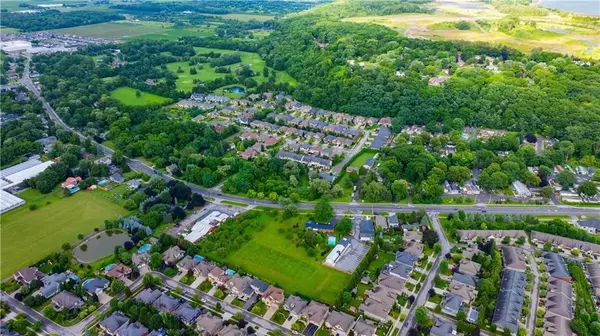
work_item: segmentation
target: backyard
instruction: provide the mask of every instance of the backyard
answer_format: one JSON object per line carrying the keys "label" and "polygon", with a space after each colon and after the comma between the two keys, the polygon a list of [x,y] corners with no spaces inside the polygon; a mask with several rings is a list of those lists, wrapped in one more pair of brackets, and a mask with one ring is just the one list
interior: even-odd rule
{"label": "backyard", "polygon": [[308,217],[300,216],[283,221],[280,217],[270,217],[265,212],[256,219],[266,223],[265,228],[261,231],[253,234],[252,240],[244,245],[238,250],[230,254],[226,260],[230,266],[237,266],[258,277],[281,287],[288,294],[297,293],[328,303],[333,304],[338,298],[350,279],[350,275],[322,266],[320,257],[315,258],[309,257],[305,249],[301,247],[297,247],[281,233],[277,231],[282,227],[291,227],[297,224],[302,226]]}
{"label": "backyard", "polygon": [[[202,69],[197,69],[197,74],[190,74],[190,67],[189,62],[176,62],[167,64],[167,68],[172,72],[177,74],[178,78],[176,82],[177,88],[187,92],[191,92],[194,85],[194,80],[205,81],[213,80],[219,78],[223,78],[228,74],[224,73],[216,73],[213,67],[205,63]],[[233,70],[237,67],[243,65],[249,65],[254,72],[259,74],[253,77],[258,83],[264,82],[268,79],[261,74],[265,66],[265,61],[261,59],[259,55],[255,53],[245,52],[240,52],[241,62],[226,66]],[[200,54],[213,52],[225,54],[233,53],[236,51],[230,50],[195,47],[196,54]],[[281,82],[287,82],[295,86],[296,81],[285,72],[278,72],[276,74],[276,81]],[[184,72],[176,73],[179,68]],[[269,71],[275,71],[271,69]]]}
{"label": "backyard", "polygon": [[[122,206],[102,193],[98,192],[81,191],[67,198],[63,198],[62,190],[59,188],[50,194],[44,195],[35,190],[26,190],[17,196],[27,201],[26,205],[3,214],[0,229],[2,262],[0,275],[3,279],[21,268],[34,263],[51,253],[59,250],[64,242],[74,243],[78,234],[85,234],[96,228],[102,228],[104,221],[128,213]],[[38,209],[30,211],[31,204],[36,204]]]}
{"label": "backyard", "polygon": [[153,94],[141,91],[139,92],[141,93],[139,97],[136,96],[136,90],[132,88],[128,87],[121,87],[111,92],[111,96],[126,105],[135,106],[142,106],[152,104],[161,104],[166,103],[170,101],[170,99]]}
{"label": "backyard", "polygon": [[363,166],[369,159],[374,157],[376,153],[376,152],[372,151],[364,150],[362,151],[361,151],[359,155],[358,155],[351,161],[350,166],[359,168]]}

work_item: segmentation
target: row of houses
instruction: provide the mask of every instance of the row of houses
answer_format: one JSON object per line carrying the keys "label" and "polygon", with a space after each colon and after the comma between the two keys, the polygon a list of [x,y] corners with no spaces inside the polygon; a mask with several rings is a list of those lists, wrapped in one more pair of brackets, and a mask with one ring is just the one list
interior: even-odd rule
{"label": "row of houses", "polygon": [[306,142],[294,141],[295,142],[287,143],[284,147],[285,150],[299,154],[307,154],[332,159],[335,153],[331,148],[321,146],[316,144],[312,145]]}
{"label": "row of houses", "polygon": [[290,112],[298,112],[303,116],[316,119],[330,119],[339,124],[352,124],[358,127],[380,125],[388,127],[391,126],[391,118],[387,117],[381,118],[381,119],[373,117],[355,116],[344,113],[333,112],[320,109],[316,109],[310,106],[292,100],[287,102],[285,105],[286,110]]}
{"label": "row of houses", "polygon": [[[478,275],[481,268],[481,264],[472,261],[473,257],[480,252],[476,247],[471,248],[466,248],[462,253],[462,258],[455,269],[453,270],[453,274],[441,304],[442,311],[449,315],[454,316],[465,307],[472,304],[477,295],[477,288],[480,281]],[[478,314],[476,310],[472,310],[466,318],[471,322],[476,322]]]}
{"label": "row of houses", "polygon": [[544,331],[544,335],[554,336],[565,335],[571,335],[572,333],[570,326],[570,321],[574,318],[573,303],[575,300],[573,288],[571,282],[571,277],[566,264],[563,258],[559,254],[551,252],[546,252],[542,255],[542,259],[550,276],[547,285],[547,294],[545,298],[540,298],[540,303],[546,307],[543,327]]}
{"label": "row of houses", "polygon": [[280,159],[293,161],[306,164],[309,166],[321,169],[327,169],[325,170],[331,169],[332,165],[332,160],[326,159],[311,155],[305,155],[297,154],[281,150],[277,153],[276,157]]}
{"label": "row of houses", "polygon": [[474,181],[467,181],[462,185],[458,184],[460,183],[444,181],[443,185],[445,194],[455,195],[459,194],[474,195],[480,195],[480,189]]}

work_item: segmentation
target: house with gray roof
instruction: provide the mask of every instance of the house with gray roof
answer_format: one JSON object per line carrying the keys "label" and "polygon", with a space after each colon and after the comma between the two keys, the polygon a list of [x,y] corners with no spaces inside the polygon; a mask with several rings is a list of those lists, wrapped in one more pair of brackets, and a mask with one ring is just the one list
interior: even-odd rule
{"label": "house with gray roof", "polygon": [[202,261],[194,267],[194,275],[197,277],[201,277],[199,276],[206,278],[211,271],[213,269],[218,266],[212,262]]}
{"label": "house with gray roof", "polygon": [[547,311],[552,312],[553,314],[561,316],[570,320],[574,317],[573,306],[573,289],[571,283],[557,279],[550,279],[547,284],[547,294],[546,303]]}
{"label": "house with gray roof", "polygon": [[543,336],[556,336],[573,335],[573,332],[570,327],[570,320],[560,316],[547,312],[544,318],[543,331]]}
{"label": "house with gray roof", "polygon": [[595,300],[600,300],[600,265],[596,262],[591,262],[586,264],[586,271],[587,269],[588,278],[592,286],[593,290],[593,296],[597,299]]}
{"label": "house with gray roof", "polygon": [[575,248],[586,254],[592,255],[600,255],[600,245],[592,243],[563,237],[535,231],[531,231],[531,240],[539,246],[543,245],[546,242],[551,242],[552,245],[556,247],[569,249],[571,250]]}
{"label": "house with gray roof", "polygon": [[166,250],[163,254],[163,260],[166,265],[175,265],[176,262],[184,255],[184,251],[177,246],[173,246]]}
{"label": "house with gray roof", "polygon": [[444,297],[441,305],[442,309],[442,313],[443,312],[452,316],[456,316],[461,307],[463,302],[463,298],[459,296],[455,295],[451,293],[446,293]]}
{"label": "house with gray roof", "polygon": [[196,326],[201,335],[206,336],[216,336],[217,332],[223,328],[223,321],[220,317],[215,317],[209,314],[206,314],[199,317],[196,322]]}
{"label": "house with gray roof", "polygon": [[523,272],[527,269],[526,258],[523,249],[512,246],[503,246],[501,247],[503,262],[505,268],[517,271]]}
{"label": "house with gray roof", "polygon": [[200,310],[192,307],[187,303],[182,303],[177,309],[173,311],[173,314],[180,318],[180,319],[183,323],[187,325],[191,325],[196,319],[200,314],[201,312]]}
{"label": "house with gray roof", "polygon": [[457,330],[456,325],[456,324],[437,318],[434,319],[434,324],[431,329],[429,335],[432,336],[441,336],[456,335]]}
{"label": "house with gray roof", "polygon": [[39,289],[41,293],[45,298],[49,298],[56,294],[60,291],[60,285],[66,281],[72,278],[76,278],[72,273],[68,272],[59,273],[53,274],[47,276],[42,279],[43,287]]}
{"label": "house with gray roof", "polygon": [[583,227],[595,232],[600,231],[600,219],[596,218],[589,218],[591,219],[581,220],[577,222],[579,226]]}
{"label": "house with gray roof", "polygon": [[14,273],[13,276],[14,279],[22,284],[27,285],[28,285],[34,280],[40,280],[46,275],[37,269],[39,268],[33,267],[25,267]]}
{"label": "house with gray roof", "polygon": [[354,334],[356,336],[375,336],[377,327],[374,323],[361,317],[360,316],[353,328]]}
{"label": "house with gray roof", "polygon": [[165,294],[162,294],[158,299],[153,302],[153,304],[160,312],[169,313],[170,313],[176,310],[181,304],[181,302],[177,299],[171,297]]}
{"label": "house with gray roof", "polygon": [[330,313],[325,322],[326,327],[330,328],[332,330],[332,334],[340,336],[345,336],[350,330],[354,322],[354,317],[348,314],[342,312],[334,311]]}
{"label": "house with gray roof", "polygon": [[394,215],[389,216],[387,220],[390,228],[394,228],[399,226],[399,222],[398,218],[396,214],[392,214]]}
{"label": "house with gray roof", "polygon": [[106,333],[110,335],[115,335],[120,328],[125,325],[129,322],[129,318],[124,315],[118,311],[116,311],[99,323],[100,328]]}
{"label": "house with gray roof", "polygon": [[102,278],[92,278],[94,279],[89,279],[83,282],[82,285],[84,291],[90,295],[98,295],[102,293],[108,286],[110,282],[106,279]]}
{"label": "house with gray roof", "polygon": [[569,272],[566,264],[563,258],[559,254],[551,252],[545,252],[542,257],[544,262],[551,277],[557,278],[566,281],[571,281],[571,276]]}
{"label": "house with gray roof", "polygon": [[376,217],[375,215],[375,225],[385,230],[386,229],[388,228],[388,224],[386,219],[387,218],[381,215],[377,215]]}
{"label": "house with gray roof", "polygon": [[125,327],[124,327],[118,331],[116,335],[119,336],[145,336],[150,331],[144,325],[139,322],[134,322],[136,323],[130,323]]}
{"label": "house with gray roof", "polygon": [[245,289],[249,286],[252,279],[248,277],[244,276],[240,276],[240,275],[236,273],[229,279],[225,285],[225,286],[230,292],[232,294],[236,296],[242,294]]}
{"label": "house with gray roof", "polygon": [[160,290],[156,289],[147,288],[139,294],[138,295],[137,294],[136,301],[140,301],[145,303],[147,304],[151,304],[155,302],[158,298],[162,296],[162,292]]}
{"label": "house with gray roof", "polygon": [[312,301],[301,311],[301,315],[309,321],[309,322],[319,326],[323,323],[329,312],[329,308],[327,305],[320,303],[316,301]]}
{"label": "house with gray roof", "polygon": [[190,256],[186,256],[181,260],[177,263],[177,269],[181,272],[185,274],[192,271],[196,265],[200,263],[198,260],[194,259]]}
{"label": "house with gray roof", "polygon": [[396,292],[396,294],[400,295],[405,287],[405,279],[389,274],[383,273],[378,277],[377,284],[386,287],[390,291]]}
{"label": "house with gray roof", "polygon": [[373,241],[375,233],[374,227],[374,223],[370,220],[362,220],[360,223],[360,231],[359,236],[361,241]]}
{"label": "house with gray roof", "polygon": [[480,269],[481,269],[481,265],[478,263],[465,259],[461,259],[459,263],[459,270],[461,273],[473,275],[474,276],[478,274]]}
{"label": "house with gray roof", "polygon": [[136,254],[132,255],[132,263],[138,267],[139,268],[146,266],[149,263],[150,255],[148,252],[143,252],[145,253]]}
{"label": "house with gray roof", "polygon": [[79,297],[72,293],[67,291],[63,291],[53,297],[52,302],[53,306],[55,310],[70,310],[81,307],[85,304]]}
{"label": "house with gray roof", "polygon": [[468,274],[464,274],[459,272],[455,272],[452,277],[452,280],[457,282],[462,283],[473,288],[477,288],[477,286],[479,282],[479,278],[475,276]]}
{"label": "house with gray roof", "polygon": [[418,256],[405,252],[397,252],[396,255],[395,261],[399,263],[400,263],[413,267],[414,263],[418,261]]}
{"label": "house with gray roof", "polygon": [[246,334],[245,330],[240,329],[234,324],[229,324],[217,332],[216,336],[245,336]]}
{"label": "house with gray roof", "polygon": [[526,284],[526,277],[524,273],[510,269],[505,269],[503,272],[500,291],[492,320],[492,323],[504,330],[507,329],[513,334],[517,334],[519,327],[519,322],[523,306],[524,298],[524,288]]}
{"label": "house with gray roof", "polygon": [[256,294],[261,295],[269,288],[269,285],[263,281],[258,279],[253,279],[250,283],[251,288],[253,289]]}
{"label": "house with gray roof", "polygon": [[386,269],[389,274],[403,279],[409,279],[410,277],[410,273],[412,272],[413,268],[412,266],[397,262],[394,261],[386,265]]}
{"label": "house with gray roof", "polygon": [[289,312],[291,316],[298,317],[300,316],[302,311],[308,304],[308,302],[295,295],[290,295],[286,300],[283,305],[283,308]]}

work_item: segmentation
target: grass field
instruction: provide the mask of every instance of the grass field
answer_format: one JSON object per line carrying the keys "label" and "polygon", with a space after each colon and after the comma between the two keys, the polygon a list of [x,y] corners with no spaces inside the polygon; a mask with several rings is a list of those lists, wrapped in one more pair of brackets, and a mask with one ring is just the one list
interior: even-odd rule
{"label": "grass field", "polygon": [[171,30],[172,24],[168,23],[145,21],[132,22],[128,21],[115,21],[117,22],[112,22],[74,27],[54,30],[52,31],[67,34],[114,39],[122,39],[136,37],[142,35],[157,34],[161,34]]}
{"label": "grass field", "polygon": [[242,13],[238,14],[229,14],[221,15],[222,18],[227,19],[243,21],[247,21],[254,20],[259,21],[261,22],[270,20],[274,18],[275,17],[270,15],[250,14],[245,14]]}
{"label": "grass field", "polygon": [[[0,229],[2,262],[0,275],[3,279],[21,268],[34,263],[51,253],[59,250],[64,242],[76,242],[76,236],[80,233],[86,234],[95,228],[102,228],[105,219],[113,219],[121,215],[125,215],[127,211],[114,201],[106,197],[103,193],[97,192],[81,191],[67,198],[62,198],[62,190],[58,189],[49,195],[42,195],[36,190],[26,190],[18,195],[27,201],[26,205],[3,214]],[[38,204],[39,208],[33,211],[28,208],[32,204]]]}
{"label": "grass field", "polygon": [[152,104],[161,104],[166,103],[170,101],[170,99],[153,94],[144,92],[141,92],[140,98],[136,97],[136,90],[132,88],[128,87],[121,87],[111,92],[111,97],[119,100],[124,104],[134,106],[142,106]]}
{"label": "grass field", "polygon": [[335,302],[350,279],[350,275],[326,267],[321,264],[322,260],[309,257],[305,249],[296,246],[282,234],[277,231],[281,227],[291,227],[296,224],[303,225],[307,218],[306,216],[301,216],[288,220],[283,220],[279,217],[275,218],[263,213],[257,220],[265,221],[268,225],[261,231],[254,234],[251,241],[245,244],[238,250],[227,257],[227,263],[231,266],[235,265],[260,278],[268,281],[282,288],[287,294],[298,293],[331,304]]}
{"label": "grass field", "polygon": [[[178,89],[188,92],[191,92],[194,85],[194,79],[202,81],[207,81],[219,78],[223,78],[228,74],[222,73],[216,73],[210,65],[204,64],[203,69],[197,69],[197,74],[194,75],[190,74],[190,65],[186,62],[167,63],[167,68],[179,77],[176,82]],[[242,62],[230,65],[232,72],[237,67],[241,65],[249,65],[253,71],[260,75],[252,77],[259,83],[263,82],[268,79],[262,76],[262,72],[266,65],[264,60],[262,60],[258,54],[247,52],[240,52]],[[279,82],[287,82],[295,86],[296,81],[285,72],[277,72],[276,79]],[[197,47],[193,49],[198,53],[207,53],[212,51],[220,53],[232,53],[236,52],[232,50],[216,49]],[[183,73],[176,73],[179,67],[183,70]]]}
{"label": "grass field", "polygon": [[163,39],[177,41],[180,37],[191,36],[196,36],[201,37],[214,36],[214,28],[198,27],[188,27],[186,28],[174,28],[165,30],[161,32],[157,32],[136,36],[127,38],[130,39],[142,39],[161,40]]}
{"label": "grass field", "polygon": [[366,162],[366,161],[375,156],[375,153],[369,152],[362,152],[355,158],[354,158],[350,164],[351,167],[355,167],[359,168],[363,166]]}

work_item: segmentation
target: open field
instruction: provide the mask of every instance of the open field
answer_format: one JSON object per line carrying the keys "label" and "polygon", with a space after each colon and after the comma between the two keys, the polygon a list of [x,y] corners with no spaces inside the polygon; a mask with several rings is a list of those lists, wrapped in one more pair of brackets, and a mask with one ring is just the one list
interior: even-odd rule
{"label": "open field", "polygon": [[[125,215],[127,211],[114,201],[99,192],[81,191],[67,198],[63,198],[61,189],[57,188],[52,194],[42,195],[36,190],[26,190],[18,195],[27,201],[26,205],[3,214],[0,229],[2,262],[1,267],[1,278],[6,277],[23,267],[36,262],[51,253],[59,250],[64,242],[74,243],[79,232],[85,234],[96,228],[102,228],[105,219],[113,219],[121,215]],[[39,208],[33,211],[28,208],[32,204],[38,204]]]}
{"label": "open field", "polygon": [[172,24],[168,23],[145,21],[134,22],[128,21],[117,21],[90,25],[67,28],[53,30],[54,32],[77,35],[113,39],[121,39],[137,37],[141,35],[155,34],[161,34],[171,30]]}
{"label": "open field", "polygon": [[296,246],[282,234],[277,231],[280,227],[289,228],[296,224],[303,225],[307,218],[306,216],[301,216],[288,220],[270,217],[265,213],[256,219],[264,221],[268,224],[262,231],[254,234],[251,241],[245,244],[238,250],[227,257],[227,263],[231,266],[239,266],[244,270],[258,277],[281,287],[287,294],[298,293],[331,304],[335,302],[350,279],[350,275],[326,267],[321,264],[321,257],[313,258],[309,257],[305,249]]}
{"label": "open field", "polygon": [[274,18],[275,17],[270,15],[252,14],[248,14],[241,13],[237,14],[229,14],[221,15],[222,18],[227,19],[243,21],[247,21],[254,20],[259,21],[261,22],[270,20]]}
{"label": "open field", "polygon": [[[568,15],[561,16],[556,13],[542,9],[522,6],[517,9],[526,13],[519,17],[519,21],[513,29],[508,30],[499,28],[508,20],[510,14],[506,14],[489,5],[465,0],[443,2],[439,1],[429,7],[436,9],[434,14],[404,14],[385,16],[359,17],[345,19],[345,21],[374,23],[384,25],[407,37],[437,40],[463,40],[506,45],[526,53],[530,52],[535,48],[541,48],[548,51],[570,54],[581,57],[594,58],[600,58],[600,27],[577,22]],[[456,24],[462,21],[469,23],[468,29],[458,29]],[[547,15],[532,16],[526,11],[537,11]]]}
{"label": "open field", "polygon": [[351,167],[355,167],[359,168],[363,166],[369,159],[374,157],[376,153],[366,151],[361,153],[356,157],[354,158],[350,164]]}
{"label": "open field", "polygon": [[[190,74],[190,66],[188,62],[176,62],[167,64],[167,68],[179,77],[176,82],[178,89],[188,92],[191,92],[194,85],[194,80],[205,81],[213,80],[219,78],[223,78],[228,74],[222,73],[216,73],[211,65],[204,64],[202,69],[197,69],[197,74],[194,75]],[[233,72],[238,66],[245,65],[249,65],[253,71],[259,74],[253,77],[258,83],[268,80],[261,74],[266,65],[264,60],[262,60],[258,54],[247,52],[240,52],[241,62],[226,66],[231,68]],[[237,52],[232,50],[216,49],[196,47],[195,51],[200,54],[204,53],[208,53],[212,51],[223,54]],[[276,80],[280,82],[287,82],[295,86],[296,81],[285,72],[277,72]],[[177,73],[179,66],[183,71],[183,73]],[[269,71],[275,71],[271,69]]]}
{"label": "open field", "polygon": [[161,104],[166,103],[170,101],[170,99],[146,92],[141,92],[141,97],[136,97],[136,90],[132,88],[128,87],[121,87],[111,92],[111,97],[119,100],[124,104],[134,106],[142,106],[152,104]]}
{"label": "open field", "polygon": [[180,37],[193,36],[201,37],[214,36],[215,34],[213,28],[201,27],[187,27],[185,28],[173,28],[169,29],[159,32],[155,32],[147,34],[130,37],[127,39],[139,39],[163,40],[168,40],[177,41]]}

